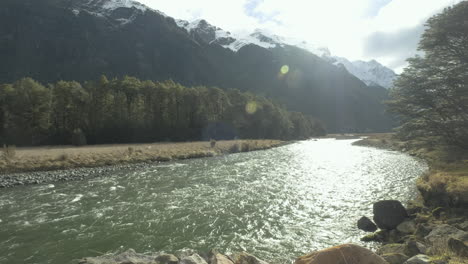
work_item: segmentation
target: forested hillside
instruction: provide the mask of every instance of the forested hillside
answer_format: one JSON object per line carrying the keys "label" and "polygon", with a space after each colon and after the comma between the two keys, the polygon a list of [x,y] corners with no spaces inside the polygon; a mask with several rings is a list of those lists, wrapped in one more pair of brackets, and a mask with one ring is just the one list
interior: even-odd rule
{"label": "forested hillside", "polygon": [[[248,45],[235,52],[215,43],[206,43],[177,25],[173,19],[151,9],[144,10],[134,7],[122,7],[114,9],[102,8],[109,1],[101,0],[88,1],[84,0],[1,0],[0,5],[0,56],[0,82],[13,82],[24,77],[30,77],[44,83],[68,80],[85,81],[98,78],[103,74],[111,78],[121,78],[126,75],[156,81],[173,80],[186,86],[215,86],[225,89],[233,88],[265,96],[285,105],[287,109],[311,115],[323,121],[328,132],[359,132],[388,131],[393,124],[382,103],[387,97],[387,91],[381,87],[369,87],[344,69],[340,68],[305,50],[288,45],[265,48],[254,45]],[[289,70],[282,73],[280,69],[286,64]]]}
{"label": "forested hillside", "polygon": [[104,76],[98,81],[88,81],[84,83],[61,81],[45,86],[28,77],[9,84],[0,85],[0,143],[23,145],[58,144],[70,144],[81,145],[88,144],[169,141],[178,141],[243,138],[256,139],[262,138],[279,139],[301,139],[324,134],[324,128],[320,122],[297,112],[289,112],[282,107],[265,98],[236,90],[223,90],[213,87],[185,87],[172,81],[159,82],[141,81],[132,77],[109,80]]}

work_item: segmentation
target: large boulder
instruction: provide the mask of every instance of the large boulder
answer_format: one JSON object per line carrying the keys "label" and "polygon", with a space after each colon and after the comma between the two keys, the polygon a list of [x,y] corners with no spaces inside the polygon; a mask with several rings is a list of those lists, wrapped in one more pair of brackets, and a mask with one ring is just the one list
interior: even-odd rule
{"label": "large boulder", "polygon": [[227,257],[221,254],[214,252],[210,259],[210,264],[233,264],[233,261],[232,261]]}
{"label": "large boulder", "polygon": [[426,255],[419,254],[421,255],[417,255],[407,260],[404,264],[429,264],[431,262],[429,257]]}
{"label": "large boulder", "polygon": [[178,259],[175,255],[169,254],[161,254],[155,258],[155,261],[159,263],[160,264],[177,264],[179,260]]}
{"label": "large boulder", "polygon": [[357,227],[362,230],[368,232],[375,232],[377,229],[377,227],[368,217],[364,216],[360,218],[357,223]]}
{"label": "large boulder", "polygon": [[235,262],[235,264],[268,264],[268,263],[254,256],[244,252],[237,255]]}
{"label": "large boulder", "polygon": [[384,200],[374,203],[373,207],[374,221],[380,229],[385,229],[390,230],[394,229],[408,217],[406,210],[400,202],[395,200]]}
{"label": "large boulder", "polygon": [[189,256],[184,257],[180,260],[180,264],[207,264],[206,260],[196,253]]}
{"label": "large boulder", "polygon": [[318,251],[300,257],[296,259],[295,264],[388,264],[384,259],[371,251],[365,248],[352,244],[346,244]]}

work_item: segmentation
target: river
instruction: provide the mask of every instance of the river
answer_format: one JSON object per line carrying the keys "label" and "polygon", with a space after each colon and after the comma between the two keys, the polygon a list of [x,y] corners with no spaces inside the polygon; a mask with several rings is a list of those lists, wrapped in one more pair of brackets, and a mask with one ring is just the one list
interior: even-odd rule
{"label": "river", "polygon": [[273,263],[289,262],[298,256],[309,251],[347,242],[362,243],[358,240],[366,234],[356,228],[356,222],[363,214],[372,218],[372,203],[382,199],[395,199],[406,201],[416,196],[415,179],[428,169],[425,163],[402,153],[352,145],[353,140],[320,139],[300,142],[269,150],[228,155],[223,157],[197,159],[157,164],[135,169],[125,169],[82,181],[18,187],[0,190],[0,263],[44,263],[59,264],[70,263],[82,257],[99,255],[99,252],[118,252],[131,248],[141,253],[147,252],[164,251],[171,253],[186,248],[204,251],[214,248],[226,253],[247,251]]}

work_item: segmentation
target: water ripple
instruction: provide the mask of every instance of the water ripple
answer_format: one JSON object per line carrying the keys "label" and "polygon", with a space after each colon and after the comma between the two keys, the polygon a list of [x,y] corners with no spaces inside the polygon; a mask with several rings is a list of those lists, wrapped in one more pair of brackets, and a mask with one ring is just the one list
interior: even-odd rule
{"label": "water ripple", "polygon": [[270,150],[151,166],[131,171],[125,170],[80,182],[57,183],[53,185],[18,187],[0,192],[0,263],[71,263],[72,259],[93,255],[97,252],[113,252],[122,248],[133,248],[139,252],[160,251],[174,252],[184,248],[203,250],[215,248],[227,253],[245,250],[275,263],[290,262],[294,257],[312,250],[347,242],[360,243],[359,238],[365,234],[355,228],[355,222],[362,215],[371,215],[372,202],[382,199],[408,200],[416,195],[415,179],[427,169],[425,164],[406,155],[395,152],[352,146],[350,140],[327,140],[306,141]]}

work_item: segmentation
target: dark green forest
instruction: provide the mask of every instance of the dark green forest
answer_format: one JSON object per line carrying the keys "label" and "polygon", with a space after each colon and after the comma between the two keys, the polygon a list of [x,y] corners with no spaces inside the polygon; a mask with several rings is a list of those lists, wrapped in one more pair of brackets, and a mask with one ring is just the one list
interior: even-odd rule
{"label": "dark green forest", "polygon": [[257,96],[237,90],[224,90],[214,87],[198,87],[188,88],[172,81],[159,82],[143,81],[133,77],[109,80],[103,75],[98,81],[87,81],[82,84],[74,81],[61,81],[48,85],[44,85],[30,78],[24,78],[13,83],[0,85],[0,143],[21,145],[66,144],[82,145],[89,144],[144,142],[165,141],[188,141],[197,140],[246,138],[253,139],[267,138],[272,139],[301,139],[324,134],[324,128],[319,121],[297,112],[290,112],[281,106],[264,97]]}

